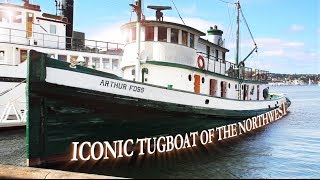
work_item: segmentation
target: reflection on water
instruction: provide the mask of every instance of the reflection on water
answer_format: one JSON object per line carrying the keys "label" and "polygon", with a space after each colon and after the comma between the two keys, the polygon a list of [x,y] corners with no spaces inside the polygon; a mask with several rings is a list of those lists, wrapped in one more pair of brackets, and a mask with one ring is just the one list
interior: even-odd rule
{"label": "reflection on water", "polygon": [[278,121],[250,134],[241,137],[211,145],[205,147],[201,146],[183,151],[169,153],[147,157],[136,157],[121,161],[105,161],[93,163],[88,162],[83,164],[68,164],[57,168],[75,171],[86,172],[133,178],[311,178],[320,177],[320,130],[319,116],[320,108],[320,87],[316,86],[291,86],[287,87],[274,87],[270,88],[276,92],[286,93],[292,102],[289,115]]}
{"label": "reflection on water", "polygon": [[[221,141],[217,144],[205,146],[199,146],[186,150],[177,152],[173,152],[144,157],[136,156],[130,159],[125,159],[118,161],[111,160],[109,161],[78,163],[70,163],[63,165],[58,165],[53,168],[82,172],[110,175],[122,177],[137,178],[320,178],[320,124],[319,120],[320,110],[320,86],[290,86],[288,87],[271,87],[270,90],[276,92],[286,93],[292,102],[288,115],[282,119],[252,133],[226,141]],[[25,162],[24,148],[22,147],[25,142],[25,130],[17,130],[19,131],[3,132],[0,133],[0,164],[24,165],[19,162]]]}

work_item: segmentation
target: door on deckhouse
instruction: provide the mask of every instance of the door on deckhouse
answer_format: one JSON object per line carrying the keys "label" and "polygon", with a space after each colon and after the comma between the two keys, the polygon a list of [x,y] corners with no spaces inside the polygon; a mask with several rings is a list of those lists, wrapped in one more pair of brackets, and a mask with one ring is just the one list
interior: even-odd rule
{"label": "door on deckhouse", "polygon": [[200,75],[195,75],[194,78],[195,79],[194,84],[194,92],[198,94],[200,93],[200,78],[201,80]]}
{"label": "door on deckhouse", "polygon": [[209,89],[210,96],[216,96],[216,92],[217,80],[213,79],[210,79],[210,91]]}
{"label": "door on deckhouse", "polygon": [[225,97],[224,98],[226,97],[226,90],[227,92],[226,85],[227,83],[223,81],[222,80],[220,85],[221,87],[221,97]]}
{"label": "door on deckhouse", "polygon": [[248,100],[249,86],[250,85],[242,85],[243,91],[243,100]]}

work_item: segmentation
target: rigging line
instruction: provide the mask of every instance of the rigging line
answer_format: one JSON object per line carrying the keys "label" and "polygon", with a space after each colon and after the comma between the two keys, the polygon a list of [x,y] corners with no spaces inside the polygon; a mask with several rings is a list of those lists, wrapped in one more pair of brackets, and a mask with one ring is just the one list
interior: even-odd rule
{"label": "rigging line", "polygon": [[185,23],[180,14],[174,2],[174,0],[172,0],[172,2],[175,8],[178,13],[178,14],[184,25],[185,25]]}
{"label": "rigging line", "polygon": [[218,0],[224,3],[231,4],[237,4],[235,3],[229,2],[222,0]]}
{"label": "rigging line", "polygon": [[0,96],[2,96],[11,91],[17,87],[27,81],[25,80],[23,80],[23,81],[16,85],[14,87],[4,91],[0,93]]}
{"label": "rigging line", "polygon": [[[236,10],[235,8],[232,15],[231,18],[229,14],[229,17],[230,23],[229,28],[227,32],[228,36],[227,35],[227,39],[228,43],[230,40],[233,44],[234,42],[234,34],[232,33],[233,31],[234,22],[233,24],[235,17]],[[229,11],[227,12],[229,13]]]}
{"label": "rigging line", "polygon": [[257,46],[257,45],[254,39],[250,29],[246,20],[240,7],[240,11],[246,25],[250,34],[255,46]]}

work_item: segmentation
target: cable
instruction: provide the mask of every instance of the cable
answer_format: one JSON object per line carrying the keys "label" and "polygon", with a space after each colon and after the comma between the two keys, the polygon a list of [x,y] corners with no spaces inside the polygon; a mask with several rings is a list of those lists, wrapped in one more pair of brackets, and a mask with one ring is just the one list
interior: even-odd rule
{"label": "cable", "polygon": [[246,25],[250,34],[255,46],[257,46],[257,45],[254,39],[250,29],[246,20],[240,7],[240,11]]}
{"label": "cable", "polygon": [[2,96],[11,91],[23,83],[27,81],[25,80],[23,80],[23,81],[16,85],[14,87],[4,91],[0,93],[0,96]]}
{"label": "cable", "polygon": [[172,2],[175,8],[178,13],[178,14],[184,25],[185,25],[185,23],[180,14],[173,0],[172,1]]}
{"label": "cable", "polygon": [[235,4],[237,3],[233,3],[222,0],[218,0],[224,3],[231,4]]}

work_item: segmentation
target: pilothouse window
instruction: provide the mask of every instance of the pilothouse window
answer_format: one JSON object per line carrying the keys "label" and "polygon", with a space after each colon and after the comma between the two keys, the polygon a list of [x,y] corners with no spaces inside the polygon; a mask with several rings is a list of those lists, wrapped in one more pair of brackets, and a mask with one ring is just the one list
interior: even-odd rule
{"label": "pilothouse window", "polygon": [[146,26],[146,31],[145,36],[146,34],[145,39],[147,41],[154,41],[154,27],[149,27],[151,26],[147,27]]}
{"label": "pilothouse window", "polygon": [[158,30],[158,41],[165,42],[167,42],[167,28],[163,27],[159,27]]}
{"label": "pilothouse window", "polygon": [[177,29],[173,29],[172,27],[171,32],[171,43],[176,43],[177,44],[178,43],[179,35],[179,30]]}
{"label": "pilothouse window", "polygon": [[194,48],[194,34],[190,34],[190,47],[193,48]]}
{"label": "pilothouse window", "polygon": [[134,28],[131,28],[132,40],[132,41],[136,41],[136,27],[132,27]]}
{"label": "pilothouse window", "polygon": [[187,46],[187,42],[188,34],[186,31],[182,31],[182,45],[183,45]]}

